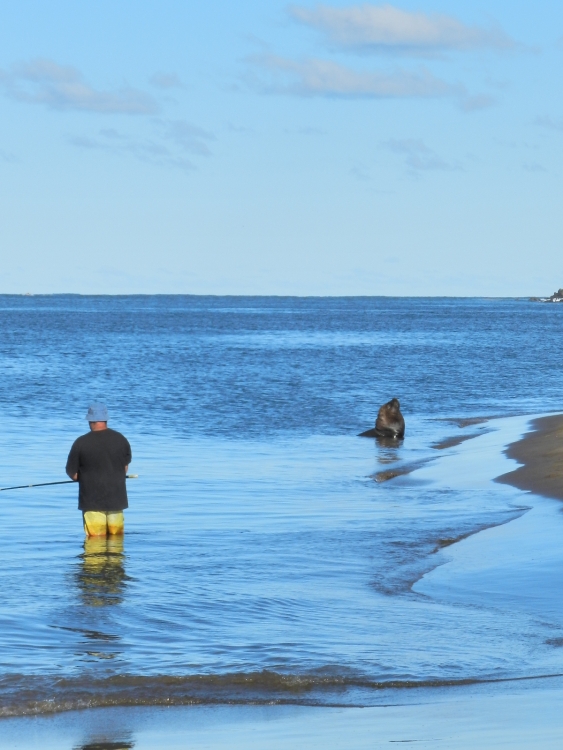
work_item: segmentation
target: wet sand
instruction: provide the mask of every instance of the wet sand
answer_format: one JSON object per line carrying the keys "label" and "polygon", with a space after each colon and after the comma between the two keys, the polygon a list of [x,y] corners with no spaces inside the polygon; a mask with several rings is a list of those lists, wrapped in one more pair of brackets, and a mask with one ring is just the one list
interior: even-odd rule
{"label": "wet sand", "polygon": [[460,445],[468,440],[478,437],[484,433],[482,432],[478,433],[473,433],[465,435],[459,435],[450,437],[433,444],[432,448],[439,450],[443,450]]}
{"label": "wet sand", "polygon": [[197,706],[177,708],[157,708],[103,709],[30,719],[9,719],[0,723],[0,744],[3,750],[68,750],[171,750],[212,748],[216,750],[280,750],[296,747],[351,750],[371,750],[406,743],[425,748],[446,748],[450,750],[497,750],[504,747],[513,750],[558,750],[561,746],[563,681],[559,678],[506,685],[501,691],[485,687],[432,692],[416,691],[399,704],[367,708],[336,708],[289,706]]}
{"label": "wet sand", "polygon": [[509,445],[505,452],[507,456],[519,462],[522,466],[497,478],[497,482],[509,484],[523,490],[555,499],[563,500],[563,415],[559,414],[536,419],[531,422],[532,431],[527,434],[521,439]]}
{"label": "wet sand", "polygon": [[372,477],[376,483],[382,483],[398,477],[407,475],[413,472],[435,459],[431,457],[420,461],[404,464],[399,464],[392,468],[376,472]]}

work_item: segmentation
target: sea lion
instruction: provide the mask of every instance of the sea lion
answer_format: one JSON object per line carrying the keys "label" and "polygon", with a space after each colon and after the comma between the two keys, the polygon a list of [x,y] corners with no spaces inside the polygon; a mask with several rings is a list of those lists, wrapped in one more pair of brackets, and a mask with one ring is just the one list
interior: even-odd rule
{"label": "sea lion", "polygon": [[400,402],[395,397],[387,403],[381,406],[378,413],[374,428],[360,434],[359,436],[368,437],[403,439],[405,431],[405,424],[404,419],[400,411]]}

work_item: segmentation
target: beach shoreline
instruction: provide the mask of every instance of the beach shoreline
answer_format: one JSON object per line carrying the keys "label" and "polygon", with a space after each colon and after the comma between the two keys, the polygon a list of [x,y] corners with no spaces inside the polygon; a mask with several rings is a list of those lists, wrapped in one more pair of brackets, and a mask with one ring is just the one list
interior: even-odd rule
{"label": "beach shoreline", "polygon": [[531,430],[524,435],[521,439],[508,445],[504,452],[507,457],[516,460],[521,466],[496,478],[496,482],[510,485],[522,490],[554,499],[563,500],[563,414],[557,414],[533,419],[530,424]]}
{"label": "beach shoreline", "polygon": [[40,744],[43,750],[88,750],[95,748],[114,750],[177,750],[181,748],[227,750],[284,750],[297,744],[311,749],[340,748],[344,750],[364,750],[387,747],[392,743],[414,743],[423,748],[446,747],[450,750],[495,750],[500,747],[509,747],[513,750],[555,749],[560,747],[561,729],[560,707],[563,694],[563,677],[494,686],[472,686],[454,689],[423,690],[421,694],[402,700],[394,696],[384,705],[366,708],[347,708],[296,706],[219,705],[213,706],[105,708],[37,717],[6,719],[0,722],[0,743],[5,750],[30,750]]}

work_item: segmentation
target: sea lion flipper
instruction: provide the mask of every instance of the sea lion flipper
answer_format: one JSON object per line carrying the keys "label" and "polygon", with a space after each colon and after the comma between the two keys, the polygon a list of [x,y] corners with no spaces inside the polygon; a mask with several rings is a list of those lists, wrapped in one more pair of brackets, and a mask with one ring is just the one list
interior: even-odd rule
{"label": "sea lion flipper", "polygon": [[376,429],[372,427],[372,429],[366,431],[359,434],[358,436],[362,437],[373,438],[378,437],[378,433]]}

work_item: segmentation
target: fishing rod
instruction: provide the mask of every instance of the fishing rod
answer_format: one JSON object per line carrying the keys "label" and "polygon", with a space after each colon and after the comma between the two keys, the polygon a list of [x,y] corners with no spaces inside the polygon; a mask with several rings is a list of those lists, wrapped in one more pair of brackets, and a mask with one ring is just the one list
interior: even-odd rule
{"label": "fishing rod", "polygon": [[[56,485],[60,485],[70,483],[75,484],[78,482],[75,480],[66,480],[62,481],[51,482],[32,484],[17,486],[12,487],[0,488],[0,491],[4,491],[20,489],[36,487],[51,486]],[[126,477],[128,479],[133,479],[138,478],[138,474],[127,474]]]}

